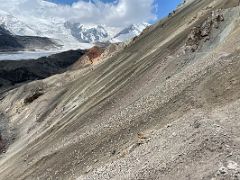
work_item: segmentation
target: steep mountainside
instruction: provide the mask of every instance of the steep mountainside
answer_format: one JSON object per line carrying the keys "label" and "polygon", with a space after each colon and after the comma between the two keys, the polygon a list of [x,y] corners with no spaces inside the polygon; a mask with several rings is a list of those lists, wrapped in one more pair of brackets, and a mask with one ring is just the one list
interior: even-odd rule
{"label": "steep mountainside", "polygon": [[82,56],[87,52],[84,50],[72,50],[70,51],[64,52],[47,57],[43,57],[36,60],[32,60],[0,61],[0,94],[2,91],[6,91],[6,89],[11,89],[15,87],[13,86],[19,86],[20,83],[28,82],[36,80],[43,79],[55,74],[64,72],[67,68],[73,64]]}
{"label": "steep mountainside", "polygon": [[50,39],[45,37],[29,36],[23,36],[13,35],[7,30],[2,26],[0,26],[0,52],[9,51],[13,51],[30,50],[34,50],[38,49],[45,50],[53,49],[60,46],[57,43]]}
{"label": "steep mountainside", "polygon": [[[133,179],[184,180],[188,179],[195,180],[204,179],[229,180],[240,179],[240,80],[240,15],[239,0],[193,0],[180,7],[168,17],[148,28],[132,42],[98,64],[92,64],[86,67],[56,75],[43,80],[31,82],[0,95],[0,121],[1,125],[0,148],[2,153],[0,159],[0,179],[7,180],[11,179],[26,180],[40,179],[81,180],[125,180]],[[99,54],[94,50],[91,55]]]}

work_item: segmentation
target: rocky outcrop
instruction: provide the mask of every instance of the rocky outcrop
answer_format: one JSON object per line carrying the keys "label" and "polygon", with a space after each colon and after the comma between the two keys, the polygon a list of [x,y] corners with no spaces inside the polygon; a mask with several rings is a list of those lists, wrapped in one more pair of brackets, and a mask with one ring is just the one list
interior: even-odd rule
{"label": "rocky outcrop", "polygon": [[6,148],[6,143],[3,138],[1,134],[1,131],[0,134],[0,154],[4,152],[5,152]]}
{"label": "rocky outcrop", "polygon": [[32,93],[31,91],[31,94],[24,99],[24,103],[26,104],[30,104],[31,103],[35,100],[37,99],[44,94],[43,89],[39,88],[35,89]]}
{"label": "rocky outcrop", "polygon": [[103,52],[104,52],[104,48],[102,47],[94,46],[94,47],[87,50],[85,54],[74,63],[71,67],[72,70],[74,70],[86,67],[93,64],[94,60],[99,57],[100,57]]}
{"label": "rocky outcrop", "polygon": [[209,40],[213,28],[217,29],[218,28],[220,23],[224,21],[224,17],[222,11],[222,9],[217,9],[219,10],[212,11],[211,15],[199,26],[195,27],[192,28],[190,33],[187,38],[187,40],[185,46],[185,52],[195,52],[198,48],[202,42]]}
{"label": "rocky outcrop", "polygon": [[102,62],[111,57],[116,53],[125,47],[125,43],[111,43],[113,44],[108,44],[104,46],[95,46],[92,48],[88,49],[86,53],[75,63],[72,65],[70,69],[75,70],[91,66],[93,69],[93,67],[101,62]]}

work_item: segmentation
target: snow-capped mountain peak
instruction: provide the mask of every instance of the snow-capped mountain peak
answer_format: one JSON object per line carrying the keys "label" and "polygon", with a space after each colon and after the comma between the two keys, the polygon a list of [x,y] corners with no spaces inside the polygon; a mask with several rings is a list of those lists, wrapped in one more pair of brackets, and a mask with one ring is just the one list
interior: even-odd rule
{"label": "snow-capped mountain peak", "polygon": [[15,17],[10,14],[7,13],[3,11],[0,11],[0,25],[4,26],[5,28],[13,34],[18,35],[26,35],[33,36],[38,34],[26,24],[21,21]]}
{"label": "snow-capped mountain peak", "polygon": [[35,13],[42,15],[37,16],[34,15],[30,16],[25,16],[24,13],[16,17],[10,12],[5,11],[0,9],[0,26],[4,27],[8,31],[13,35],[28,36],[34,36],[47,37],[55,40],[59,45],[63,45],[65,50],[66,49],[88,48],[99,42],[123,42],[133,38],[141,33],[149,24],[145,23],[135,24],[130,25],[127,27],[122,29],[118,27],[110,27],[105,25],[85,24],[75,21],[66,20],[62,18],[56,17],[44,17],[44,7],[55,6],[57,5],[52,3],[39,1],[39,6],[35,6]]}
{"label": "snow-capped mountain peak", "polygon": [[150,25],[151,24],[145,23],[142,23],[138,24],[133,24],[129,26],[122,30],[114,36],[111,40],[111,42],[121,42],[126,41],[133,38],[134,37],[139,35],[144,29]]}
{"label": "snow-capped mountain peak", "polygon": [[66,28],[70,30],[73,37],[74,37],[81,42],[88,43],[92,43],[105,41],[109,36],[108,32],[107,31],[103,26],[99,25],[84,25],[80,23],[78,23],[66,22],[65,25]]}
{"label": "snow-capped mountain peak", "polygon": [[[119,42],[126,41],[140,34],[149,24],[146,23],[134,24],[124,28],[123,24],[116,25],[116,23],[111,23],[107,22],[105,24],[101,21],[96,21],[103,24],[99,24],[95,25],[93,21],[89,22],[83,19],[78,16],[79,11],[77,10],[75,6],[65,6],[53,3],[48,1],[42,0],[9,0],[5,2],[7,3],[2,3],[0,9],[0,24],[13,35],[28,36],[34,36],[47,37],[55,40],[58,44],[63,45],[64,49],[88,48],[99,42]],[[67,17],[64,13],[65,11],[71,17]]]}
{"label": "snow-capped mountain peak", "polygon": [[10,35],[11,33],[7,30],[5,29],[4,25],[0,25],[0,35]]}

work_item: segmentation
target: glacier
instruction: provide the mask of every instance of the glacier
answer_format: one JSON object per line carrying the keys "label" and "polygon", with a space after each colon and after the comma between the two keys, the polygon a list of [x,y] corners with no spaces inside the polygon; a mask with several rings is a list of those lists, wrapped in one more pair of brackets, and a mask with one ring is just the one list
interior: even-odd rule
{"label": "glacier", "polygon": [[[41,0],[26,1],[20,0],[18,1],[10,0],[4,4],[0,6],[0,25],[4,26],[4,27],[14,35],[27,36],[34,36],[47,37],[55,40],[58,44],[62,45],[62,50],[77,49],[84,49],[89,48],[95,45],[95,43],[102,42],[121,42],[126,41],[140,34],[149,24],[145,23],[137,24],[132,24],[126,27],[111,27],[104,24],[92,24],[82,23],[77,20],[67,20],[63,17],[46,15],[46,9],[54,11],[58,5],[53,3]],[[22,3],[31,3],[31,9],[24,9]]]}

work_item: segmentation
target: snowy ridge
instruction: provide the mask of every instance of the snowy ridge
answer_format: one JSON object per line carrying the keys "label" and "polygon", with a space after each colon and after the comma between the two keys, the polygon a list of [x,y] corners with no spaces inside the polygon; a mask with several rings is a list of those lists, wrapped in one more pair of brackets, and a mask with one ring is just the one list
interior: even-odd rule
{"label": "snowy ridge", "polygon": [[150,25],[151,24],[145,23],[140,23],[142,24],[137,24],[131,25],[128,27],[124,29],[114,36],[111,40],[111,42],[115,42],[113,43],[119,42],[123,42],[133,38],[136,36],[138,36],[144,29]]}
{"label": "snowy ridge", "polygon": [[78,23],[66,22],[65,25],[66,28],[70,30],[73,37],[74,37],[81,42],[89,43],[102,42],[109,38],[109,35],[107,31],[103,26],[99,25],[85,25]]}
{"label": "snowy ridge", "polygon": [[9,0],[7,5],[13,7],[13,10],[3,6],[0,7],[0,26],[2,26],[12,34],[16,35],[25,36],[34,36],[47,37],[55,40],[58,44],[63,46],[64,50],[71,49],[76,49],[81,48],[83,49],[92,47],[94,43],[103,42],[121,42],[126,41],[140,34],[149,24],[145,23],[131,25],[125,28],[113,27],[109,27],[105,25],[97,24],[84,24],[75,20],[71,21],[60,17],[50,17],[46,15],[45,10],[51,8],[54,12],[54,7],[59,6],[53,3],[40,0],[26,0],[31,3],[31,9],[26,9],[14,8],[19,6],[17,5],[24,2],[21,0],[17,1]]}
{"label": "snowy ridge", "polygon": [[13,34],[18,35],[23,35],[36,36],[37,34],[36,32],[27,25],[24,23],[20,21],[15,17],[9,14],[5,13],[4,14],[1,10],[0,12],[0,24]]}

